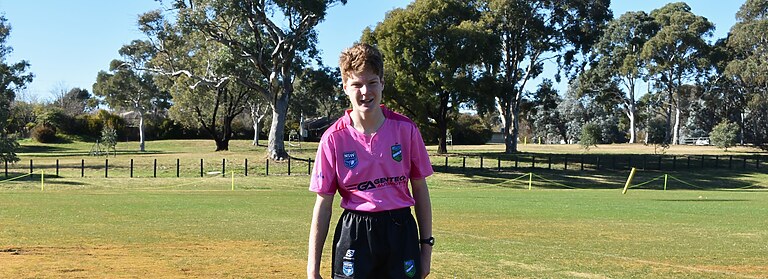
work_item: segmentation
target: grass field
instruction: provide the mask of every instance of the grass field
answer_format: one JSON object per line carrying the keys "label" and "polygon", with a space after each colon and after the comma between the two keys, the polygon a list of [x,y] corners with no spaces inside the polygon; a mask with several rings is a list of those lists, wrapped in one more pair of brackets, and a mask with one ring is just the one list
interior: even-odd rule
{"label": "grass field", "polygon": [[[716,169],[705,173],[670,172],[669,190],[663,191],[662,171],[639,171],[634,184],[658,179],[621,195],[628,172],[612,171],[594,172],[536,170],[534,176],[523,171],[502,173],[481,170],[470,173],[438,173],[429,178],[434,211],[435,247],[432,278],[768,278],[768,230],[768,175],[764,172],[728,172]],[[117,177],[67,175],[46,179],[44,192],[38,177],[0,183],[0,275],[16,278],[303,278],[305,273],[307,236],[314,196],[307,191],[308,175],[252,175],[189,177],[126,177],[124,172]],[[115,160],[134,158],[179,158],[197,162],[201,157],[220,163],[222,157],[234,161],[246,158],[263,158],[258,147],[251,147],[245,142],[236,142],[230,152],[218,153],[198,151],[207,143],[187,142],[160,142],[148,144],[150,154],[119,153]],[[62,146],[27,145],[21,160],[63,158],[80,161],[83,147],[76,143]],[[470,147],[456,152],[498,152],[498,146]],[[315,152],[312,144],[293,151],[302,159]],[[328,275],[330,246],[326,245],[323,275]],[[695,150],[699,155],[719,152]],[[630,146],[634,153],[646,147]],[[532,178],[532,190],[528,190],[528,177]],[[334,222],[341,210],[336,207]]]}

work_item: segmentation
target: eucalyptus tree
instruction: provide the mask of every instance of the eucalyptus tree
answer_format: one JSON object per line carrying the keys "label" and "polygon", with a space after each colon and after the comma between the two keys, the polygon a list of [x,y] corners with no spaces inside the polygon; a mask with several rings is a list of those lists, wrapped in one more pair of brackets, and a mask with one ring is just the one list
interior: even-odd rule
{"label": "eucalyptus tree", "polygon": [[143,66],[133,62],[123,64],[155,74],[155,83],[162,89],[170,92],[173,102],[169,112],[171,118],[187,127],[201,128],[216,142],[216,151],[229,150],[229,141],[232,137],[232,121],[245,110],[255,91],[236,82],[239,79],[252,78],[255,71],[226,46],[213,40],[209,40],[206,34],[195,28],[176,22],[167,21],[161,12],[156,10],[143,14],[139,20],[139,28],[148,36],[148,40],[138,40],[123,48],[131,51],[131,57],[150,58]]}
{"label": "eucalyptus tree", "polygon": [[668,126],[671,126],[671,132],[667,134],[667,143],[678,144],[681,121],[681,87],[686,84],[695,82],[701,75],[707,65],[709,46],[704,37],[711,37],[714,26],[704,17],[695,15],[687,4],[680,2],[668,4],[661,8],[652,11],[650,15],[659,27],[658,32],[643,45],[642,57],[647,61],[650,74],[657,80],[656,84],[664,90],[667,96],[667,117]]}
{"label": "eucalyptus tree", "polygon": [[15,152],[18,147],[18,143],[8,135],[7,127],[9,122],[11,103],[14,101],[16,92],[25,88],[28,83],[33,80],[33,74],[27,72],[30,65],[28,62],[23,60],[15,63],[9,63],[5,61],[13,50],[7,43],[8,36],[10,35],[11,28],[4,16],[0,15],[0,159],[9,162],[14,162],[19,160]]}
{"label": "eucalyptus tree", "polygon": [[487,46],[485,34],[476,30],[472,22],[477,21],[479,14],[468,2],[455,0],[416,0],[406,8],[390,11],[382,22],[378,24],[372,33],[362,39],[378,45],[384,57],[385,71],[385,92],[389,103],[410,115],[417,124],[428,126],[437,131],[438,153],[445,153],[449,112],[458,110],[459,105],[468,99],[474,78],[472,68],[480,60],[483,48]]}
{"label": "eucalyptus tree", "polygon": [[[579,69],[583,64],[578,58],[586,55],[599,38],[604,25],[613,17],[609,8],[610,0],[582,0],[568,1],[546,0],[478,0],[479,7],[483,16],[481,23],[489,33],[496,36],[496,51],[487,54],[487,61],[483,69],[489,78],[496,81],[495,89],[488,90],[494,97],[497,109],[502,117],[505,135],[505,153],[517,152],[517,141],[519,130],[520,107],[528,82],[542,74],[545,61],[555,61],[560,65],[557,69]],[[555,78],[559,81],[560,71]]]}
{"label": "eucalyptus tree", "polygon": [[628,12],[610,22],[606,28],[604,34],[596,44],[594,52],[596,57],[592,65],[584,74],[586,83],[581,88],[588,94],[604,95],[608,100],[619,104],[629,123],[628,133],[629,137],[629,143],[635,143],[637,131],[637,84],[643,81],[648,81],[649,76],[646,66],[646,61],[640,56],[645,44],[658,30],[658,26],[649,15],[644,12],[639,12]]}
{"label": "eucalyptus tree", "polygon": [[726,73],[730,80],[737,84],[747,102],[745,114],[747,119],[748,126],[751,131],[751,136],[756,144],[763,144],[768,141],[768,69],[768,36],[768,0],[747,0],[740,8],[736,15],[737,22],[731,29],[727,44],[732,51],[733,59],[727,64]]}
{"label": "eucalyptus tree", "polygon": [[155,82],[156,75],[152,71],[146,70],[149,66],[151,60],[156,53],[151,44],[146,41],[136,40],[124,46],[118,51],[123,60],[112,60],[109,71],[100,71],[97,75],[97,79],[93,86],[93,93],[102,98],[103,102],[112,108],[131,111],[137,114],[139,118],[139,151],[145,151],[145,119],[149,114],[167,110],[170,106],[171,95],[168,91],[160,88]]}
{"label": "eucalyptus tree", "polygon": [[243,71],[243,67],[237,67],[241,70],[231,75],[237,83],[263,96],[270,104],[272,111],[272,118],[269,136],[268,151],[270,157],[276,159],[284,159],[288,157],[283,140],[289,100],[294,91],[293,84],[294,75],[306,64],[308,58],[317,56],[316,44],[317,38],[314,27],[323,20],[329,7],[338,3],[345,4],[347,0],[307,0],[303,1],[281,0],[260,1],[252,0],[175,0],[172,7],[176,9],[176,25],[184,32],[195,32],[201,34],[200,40],[215,42],[228,51],[233,59],[249,65],[251,71]]}

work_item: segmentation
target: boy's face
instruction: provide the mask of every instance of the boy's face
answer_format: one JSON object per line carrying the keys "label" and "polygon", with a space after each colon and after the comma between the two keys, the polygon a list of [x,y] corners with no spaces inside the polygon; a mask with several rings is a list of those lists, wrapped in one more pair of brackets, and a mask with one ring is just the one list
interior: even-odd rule
{"label": "boy's face", "polygon": [[348,73],[346,81],[343,85],[343,88],[351,103],[353,111],[361,113],[368,113],[380,109],[383,87],[383,80],[371,70],[367,70],[361,73]]}

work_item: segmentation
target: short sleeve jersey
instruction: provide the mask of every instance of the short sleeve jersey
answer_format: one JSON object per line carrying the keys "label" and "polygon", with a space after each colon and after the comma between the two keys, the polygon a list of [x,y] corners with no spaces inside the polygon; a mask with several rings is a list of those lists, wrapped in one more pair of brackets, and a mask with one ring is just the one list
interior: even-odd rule
{"label": "short sleeve jersey", "polygon": [[371,212],[390,210],[413,206],[415,202],[408,188],[409,180],[424,178],[434,173],[422,138],[415,124],[409,119],[382,106],[385,120],[381,127],[372,135],[367,136],[353,128],[350,116],[351,109],[324,132],[319,145],[311,179],[309,190],[321,194],[334,195],[338,191],[341,198],[341,207],[352,210]]}

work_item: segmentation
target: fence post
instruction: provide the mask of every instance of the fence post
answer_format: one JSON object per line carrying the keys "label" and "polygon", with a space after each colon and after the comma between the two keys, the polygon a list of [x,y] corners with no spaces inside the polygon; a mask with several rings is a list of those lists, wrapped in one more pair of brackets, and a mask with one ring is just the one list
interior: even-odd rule
{"label": "fence post", "polygon": [[265,175],[268,176],[269,174],[269,159],[266,159],[265,170]]}
{"label": "fence post", "polygon": [[156,177],[157,175],[157,159],[154,159],[153,164],[153,177]]}
{"label": "fence post", "polygon": [[564,157],[564,170],[567,170],[568,162],[568,158],[567,153]]}
{"label": "fence post", "polygon": [[448,157],[446,154],[444,162],[444,171],[447,172],[448,172]]}
{"label": "fence post", "polygon": [[226,176],[226,160],[224,157],[222,160],[222,176]]}
{"label": "fence post", "polygon": [[84,177],[84,159],[81,159],[81,178]]}
{"label": "fence post", "polygon": [[552,165],[552,156],[551,153],[548,157],[548,169],[550,169],[551,171]]}
{"label": "fence post", "polygon": [[176,177],[180,177],[180,160],[181,159],[177,158],[176,163]]}
{"label": "fence post", "polygon": [[57,159],[56,162],[56,176],[59,176],[59,159]]}
{"label": "fence post", "polygon": [[248,160],[246,157],[244,160],[244,176],[248,177]]}
{"label": "fence post", "polygon": [[515,166],[514,166],[516,170],[518,167],[519,159],[517,155],[514,155],[515,161]]}
{"label": "fence post", "polygon": [[658,158],[658,170],[662,170],[662,157],[661,154]]}
{"label": "fence post", "polygon": [[109,165],[108,163],[108,159],[105,159],[105,178],[109,177],[108,176],[108,169]]}
{"label": "fence post", "polygon": [[134,160],[132,159],[130,159],[130,176],[132,179],[133,175],[133,172]]}
{"label": "fence post", "polygon": [[291,173],[291,157],[289,156],[287,160],[288,160],[288,174],[290,177]]}
{"label": "fence post", "polygon": [[671,169],[676,170],[676,156],[677,155],[673,156],[673,168]]}
{"label": "fence post", "polygon": [[310,175],[311,175],[311,158],[307,158],[307,174]]}
{"label": "fence post", "polygon": [[200,177],[203,177],[204,175],[204,160],[202,157],[200,160]]}
{"label": "fence post", "polygon": [[600,168],[600,158],[602,158],[598,155],[597,154],[596,161],[596,168],[594,169],[599,170]]}
{"label": "fence post", "polygon": [[8,160],[4,160],[5,162],[5,177],[7,178],[9,176],[8,171]]}
{"label": "fence post", "polygon": [[480,156],[480,169],[482,170],[484,166],[483,162],[484,164],[483,158],[484,157]]}
{"label": "fence post", "polygon": [[585,170],[584,169],[584,156],[583,153],[580,157],[581,161],[580,159],[581,163],[580,161],[581,165],[581,171]]}
{"label": "fence post", "polygon": [[462,157],[462,172],[466,171],[465,170],[466,164],[466,157],[464,157],[466,156]]}
{"label": "fence post", "polygon": [[499,157],[501,156],[497,157],[497,171],[500,172],[501,172],[501,157]]}
{"label": "fence post", "polygon": [[728,166],[729,169],[732,169],[733,157],[732,155],[729,155]]}
{"label": "fence post", "polygon": [[34,171],[33,170],[33,161],[34,160],[30,159],[29,164],[29,171],[30,177],[31,175]]}

